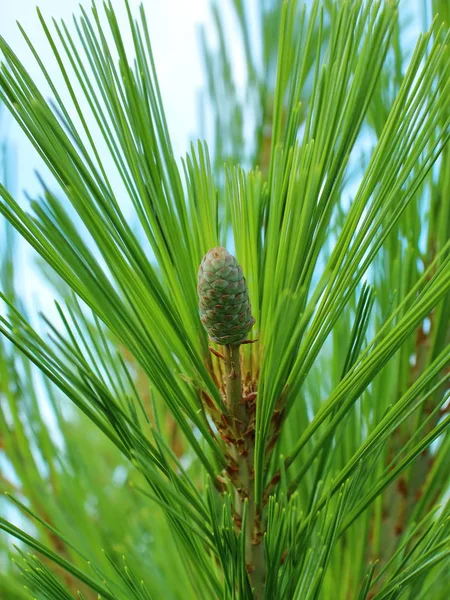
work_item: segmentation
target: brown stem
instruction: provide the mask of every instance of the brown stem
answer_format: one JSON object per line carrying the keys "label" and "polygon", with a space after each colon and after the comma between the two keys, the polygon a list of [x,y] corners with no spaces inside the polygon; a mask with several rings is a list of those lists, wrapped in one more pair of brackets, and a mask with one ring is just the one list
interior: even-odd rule
{"label": "brown stem", "polygon": [[243,503],[247,497],[248,503],[248,510],[246,532],[246,560],[251,584],[254,589],[254,600],[262,600],[264,596],[264,583],[265,575],[264,550],[261,538],[259,522],[260,520],[254,498],[254,446],[253,437],[243,435],[249,424],[250,418],[246,404],[243,400],[242,387],[242,377],[240,359],[240,345],[235,345],[225,346],[226,393],[228,406],[234,422],[233,427],[236,438],[242,442],[236,444],[235,460],[239,468],[239,479],[243,488],[237,492],[236,498],[239,512],[242,516]]}

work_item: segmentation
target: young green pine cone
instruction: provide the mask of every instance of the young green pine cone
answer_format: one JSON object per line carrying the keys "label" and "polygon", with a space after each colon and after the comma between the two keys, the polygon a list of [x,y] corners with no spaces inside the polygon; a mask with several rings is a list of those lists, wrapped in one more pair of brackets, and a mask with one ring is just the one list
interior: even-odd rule
{"label": "young green pine cone", "polygon": [[201,262],[198,273],[198,287],[200,318],[211,340],[223,345],[236,345],[243,342],[256,320],[252,317],[247,285],[242,270],[233,256],[224,247],[215,247],[208,251]]}

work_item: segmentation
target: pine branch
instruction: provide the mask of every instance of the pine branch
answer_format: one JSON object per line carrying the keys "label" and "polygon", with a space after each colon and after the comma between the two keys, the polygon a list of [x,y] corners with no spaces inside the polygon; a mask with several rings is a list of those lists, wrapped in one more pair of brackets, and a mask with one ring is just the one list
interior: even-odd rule
{"label": "pine branch", "polygon": [[[449,505],[445,502],[450,475],[448,402],[450,353],[449,152],[449,30],[436,16],[410,53],[398,2],[314,2],[308,9],[295,0],[260,3],[254,16],[248,2],[229,2],[242,48],[246,94],[241,95],[223,5],[212,7],[218,50],[202,37],[212,118],[211,143],[192,144],[180,167],[172,147],[143,7],[135,18],[127,1],[81,11],[71,26],[37,16],[65,86],[65,95],[55,84],[39,47],[21,30],[52,96],[50,101],[5,40],[1,39],[0,97],[50,171],[39,198],[28,198],[26,209],[4,177],[0,186],[0,211],[9,224],[0,272],[0,439],[3,483],[18,493],[2,498],[0,552],[10,554],[10,536],[20,541],[18,565],[29,588],[23,598],[161,598],[294,599],[445,598],[448,581]],[[22,301],[11,228],[15,229],[45,263],[56,300],[54,312],[37,316]],[[9,565],[0,585],[16,594]],[[25,554],[22,545],[31,547],[39,556]]]}

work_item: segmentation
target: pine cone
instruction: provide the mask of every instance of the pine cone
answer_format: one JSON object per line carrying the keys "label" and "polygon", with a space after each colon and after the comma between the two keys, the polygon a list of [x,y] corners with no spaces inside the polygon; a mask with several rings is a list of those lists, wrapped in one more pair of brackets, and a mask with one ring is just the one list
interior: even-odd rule
{"label": "pine cone", "polygon": [[201,262],[198,273],[198,289],[200,314],[201,320],[212,341],[224,345],[236,345],[244,341],[255,322],[251,313],[251,309],[246,281],[241,268],[234,257],[224,247],[215,247],[208,251]]}

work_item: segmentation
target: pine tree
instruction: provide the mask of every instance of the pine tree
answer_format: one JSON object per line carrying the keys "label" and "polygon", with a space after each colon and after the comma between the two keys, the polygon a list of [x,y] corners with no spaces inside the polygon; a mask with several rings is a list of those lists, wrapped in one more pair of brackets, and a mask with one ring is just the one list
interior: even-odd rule
{"label": "pine tree", "polygon": [[[157,78],[144,7],[135,15],[125,0],[128,23],[119,20],[114,1],[76,16],[72,26],[38,17],[63,77],[67,94],[57,89],[30,38],[22,31],[53,97],[50,101],[3,38],[1,42],[0,98],[26,134],[54,178],[42,182],[42,195],[23,207],[4,178],[0,188],[0,213],[4,216],[1,266],[0,361],[0,503],[0,596],[9,600],[78,599],[395,600],[446,599],[450,589],[450,418],[448,413],[450,369],[450,59],[447,2],[431,2],[432,21],[411,50],[405,42],[397,1],[314,1],[306,7],[295,0],[258,2],[253,13],[242,0],[212,5],[218,47],[212,48],[205,30],[201,38],[208,84],[202,100],[203,132],[211,144],[199,140],[180,164],[174,155]],[[17,269],[16,231],[40,257],[39,267],[55,297],[55,309],[37,317],[20,296],[26,285]],[[242,45],[245,91],[241,91],[222,14],[231,8]],[[132,38],[134,56],[126,49],[125,36]],[[131,206],[133,223],[124,214]]]}

